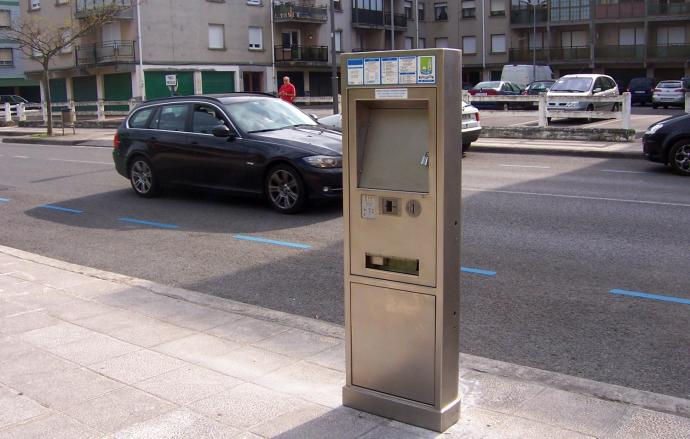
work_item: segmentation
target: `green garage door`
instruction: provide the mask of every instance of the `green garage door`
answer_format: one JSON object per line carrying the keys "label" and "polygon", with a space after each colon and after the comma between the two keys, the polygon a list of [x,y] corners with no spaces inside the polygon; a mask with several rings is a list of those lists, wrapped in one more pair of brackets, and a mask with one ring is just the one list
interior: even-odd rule
{"label": "green garage door", "polygon": [[96,76],[82,76],[78,77],[73,77],[73,89],[74,99],[77,104],[75,109],[78,111],[97,111],[97,106],[79,106],[78,103],[88,101],[97,101],[97,81]]}
{"label": "green garage door", "polygon": [[177,94],[181,96],[192,95],[194,94],[194,89],[193,72],[150,71],[145,71],[145,78],[146,98],[149,99],[165,97],[170,97],[170,92],[168,88],[165,84],[165,76],[169,74],[174,74],[177,76],[178,88]]}
{"label": "green garage door", "polygon": [[[66,79],[62,78],[57,78],[53,79],[50,79],[51,102],[55,103],[58,102],[67,102]],[[60,111],[67,108],[66,106],[62,107],[54,107],[53,109],[56,111]]]}
{"label": "green garage door", "polygon": [[[104,75],[104,93],[106,101],[129,101],[132,97],[132,82],[131,73],[119,73],[117,74],[110,74]],[[107,105],[105,109],[108,111],[127,111],[130,107],[127,105]]]}
{"label": "green garage door", "polygon": [[202,92],[205,94],[224,93],[235,92],[235,79],[234,72],[202,71]]}

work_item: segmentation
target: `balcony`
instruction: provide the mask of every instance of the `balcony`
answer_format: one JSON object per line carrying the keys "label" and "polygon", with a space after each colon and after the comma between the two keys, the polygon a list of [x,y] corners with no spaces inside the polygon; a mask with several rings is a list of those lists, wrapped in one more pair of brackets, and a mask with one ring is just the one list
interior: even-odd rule
{"label": "balcony", "polygon": [[599,46],[595,47],[595,59],[597,60],[629,62],[642,62],[644,59],[644,53],[645,45],[613,45],[611,46]]}
{"label": "balcony", "polygon": [[[535,12],[532,7],[521,6],[511,8],[510,15],[510,23],[513,25],[532,25],[535,18]],[[547,8],[541,7],[536,9],[536,23],[544,23],[547,21],[548,13]]]}
{"label": "balcony", "polygon": [[133,5],[132,0],[77,0],[76,3],[75,17],[81,19],[86,18],[101,11],[105,8],[111,7],[120,9],[120,12],[113,18],[122,19],[133,19]]}
{"label": "balcony", "polygon": [[[353,27],[364,28],[376,28],[383,29],[391,27],[391,14],[381,11],[377,11],[365,9],[361,9],[354,7],[352,10],[352,23]],[[402,31],[407,29],[407,17],[403,14],[393,14],[393,22],[395,30],[400,30]]]}
{"label": "balcony", "polygon": [[681,44],[679,45],[651,46],[648,46],[648,50],[647,55],[648,59],[665,60],[681,60],[690,59],[690,45],[686,44]]}
{"label": "balcony", "polygon": [[561,23],[570,24],[574,21],[582,21],[589,20],[590,16],[590,8],[588,4],[584,6],[558,7],[552,7],[550,11],[550,19],[552,23]]}
{"label": "balcony", "polygon": [[665,16],[669,15],[673,16],[680,15],[690,15],[690,3],[674,3],[667,1],[650,1],[648,4],[648,15],[660,15]]}
{"label": "balcony", "polygon": [[77,66],[90,66],[102,64],[135,63],[135,41],[106,41],[89,45],[78,46],[76,50]]}
{"label": "balcony", "polygon": [[608,19],[631,18],[644,17],[646,12],[645,9],[645,5],[644,1],[637,1],[609,4],[603,4],[601,0],[596,0],[595,4],[594,17],[596,19]]}
{"label": "balcony", "polygon": [[590,51],[590,47],[586,46],[580,47],[554,47],[550,49],[551,61],[554,62],[580,62],[589,60],[591,55]]}
{"label": "balcony", "polygon": [[[509,59],[510,63],[517,62],[531,63],[534,58],[534,50],[531,48],[511,48],[509,52]],[[543,62],[547,61],[548,50],[543,48],[536,48],[536,62]]]}
{"label": "balcony", "polygon": [[327,46],[300,46],[295,45],[291,46],[275,46],[274,49],[276,63],[327,63],[329,47]]}
{"label": "balcony", "polygon": [[319,6],[304,4],[301,2],[288,2],[280,4],[274,4],[274,22],[310,23],[322,24],[327,22],[328,18],[328,11],[327,6]]}

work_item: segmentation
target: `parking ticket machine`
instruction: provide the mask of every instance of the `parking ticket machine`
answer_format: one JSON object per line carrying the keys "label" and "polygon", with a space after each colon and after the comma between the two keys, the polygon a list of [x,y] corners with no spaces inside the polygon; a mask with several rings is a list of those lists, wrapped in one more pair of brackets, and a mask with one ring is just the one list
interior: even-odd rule
{"label": "parking ticket machine", "polygon": [[461,120],[461,51],[452,49],[425,49],[345,54],[341,57],[345,244],[345,301],[347,381],[343,391],[343,405],[437,431],[443,431],[458,421],[460,406],[458,391],[458,352],[460,245]]}

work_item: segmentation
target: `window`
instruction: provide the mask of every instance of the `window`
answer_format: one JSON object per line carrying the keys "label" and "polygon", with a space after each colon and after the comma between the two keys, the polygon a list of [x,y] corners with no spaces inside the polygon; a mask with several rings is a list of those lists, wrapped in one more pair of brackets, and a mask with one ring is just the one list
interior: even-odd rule
{"label": "window", "polygon": [[130,128],[145,128],[148,126],[148,122],[151,115],[154,111],[156,107],[146,108],[141,110],[137,112],[130,118],[128,123]]}
{"label": "window", "polygon": [[424,38],[419,38],[419,47],[417,48],[421,49],[426,48],[426,39]]}
{"label": "window", "polygon": [[0,10],[0,28],[7,28],[11,26],[11,12],[8,10]]}
{"label": "window", "polygon": [[208,49],[225,49],[224,24],[208,24]]}
{"label": "window", "polygon": [[40,0],[30,0],[30,10],[36,10],[40,9]]}
{"label": "window", "polygon": [[1,48],[0,51],[0,66],[12,66],[14,65],[13,58],[13,52],[11,48]]}
{"label": "window", "polygon": [[335,34],[335,48],[336,52],[340,53],[343,52],[342,47],[342,31],[336,31]]}
{"label": "window", "polygon": [[435,47],[438,48],[447,48],[448,46],[448,38],[443,37],[441,38],[436,38],[435,41]]}
{"label": "window", "polygon": [[471,19],[476,17],[476,4],[474,0],[463,0],[462,3],[462,18],[465,19]]}
{"label": "window", "polygon": [[645,44],[644,28],[620,28],[619,31],[619,46],[626,46],[641,45]]}
{"label": "window", "polygon": [[413,49],[413,45],[414,39],[413,37],[405,37],[404,44],[404,49]]}
{"label": "window", "polygon": [[247,4],[250,5],[261,5],[261,0],[247,0]]}
{"label": "window", "polygon": [[158,123],[158,129],[172,131],[185,131],[186,127],[186,121],[188,109],[188,105],[167,105],[161,107]]}
{"label": "window", "polygon": [[506,53],[506,38],[504,33],[499,35],[491,35],[491,53]]}
{"label": "window", "polygon": [[475,54],[476,52],[476,37],[474,36],[464,36],[466,37],[462,37],[462,49],[465,54]]}
{"label": "window", "polygon": [[263,48],[262,37],[262,27],[249,27],[249,49],[257,50],[261,50]]}
{"label": "window", "polygon": [[585,47],[589,46],[587,39],[587,31],[565,31],[561,33],[561,47],[567,47],[565,48],[576,47]]}
{"label": "window", "polygon": [[420,3],[422,2],[418,3],[418,20],[420,21],[424,21],[425,19],[425,7],[424,3]]}
{"label": "window", "polygon": [[383,0],[356,0],[357,9],[362,9],[379,11],[383,11]]}
{"label": "window", "polygon": [[341,11],[342,13],[342,4],[341,0],[333,0],[333,6],[335,11]]}
{"label": "window", "polygon": [[536,32],[536,37],[533,32],[532,32],[528,34],[528,45],[529,49],[535,49],[533,48],[542,49],[544,46],[544,33],[542,32]]}
{"label": "window", "polygon": [[505,16],[505,0],[490,0],[490,16]]}
{"label": "window", "polygon": [[212,106],[200,104],[194,106],[194,111],[192,121],[192,132],[202,134],[212,134],[212,129],[219,125],[227,125],[223,117],[218,109]]}
{"label": "window", "polygon": [[[72,37],[71,29],[63,29],[62,32],[62,36],[64,42],[69,41]],[[61,50],[61,53],[65,54],[73,52],[72,51],[72,44],[67,44],[69,45],[65,45]]]}
{"label": "window", "polygon": [[405,0],[404,3],[404,13],[406,17],[408,20],[412,20],[414,18],[413,15],[413,5],[411,0]]}
{"label": "window", "polygon": [[670,45],[685,44],[686,38],[686,33],[684,27],[665,27],[657,29],[657,45],[663,46]]}
{"label": "window", "polygon": [[69,0],[56,0],[56,5],[64,5],[69,4]]}
{"label": "window", "polygon": [[35,58],[42,58],[43,55],[41,51],[35,48],[32,48],[32,57]]}
{"label": "window", "polygon": [[434,6],[434,15],[435,21],[447,21],[448,19],[447,8],[447,2],[442,2],[444,3],[435,3]]}

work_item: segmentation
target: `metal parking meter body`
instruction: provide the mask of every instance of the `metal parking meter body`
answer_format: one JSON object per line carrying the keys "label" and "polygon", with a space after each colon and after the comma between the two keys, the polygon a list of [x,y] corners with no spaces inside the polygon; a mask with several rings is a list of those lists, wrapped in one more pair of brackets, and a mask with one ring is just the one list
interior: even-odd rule
{"label": "metal parking meter body", "polygon": [[459,280],[460,266],[461,51],[449,49],[426,49],[346,54],[342,56],[344,207],[345,229],[345,301],[347,381],[343,391],[343,405],[437,431],[444,431],[459,419],[458,370]]}

